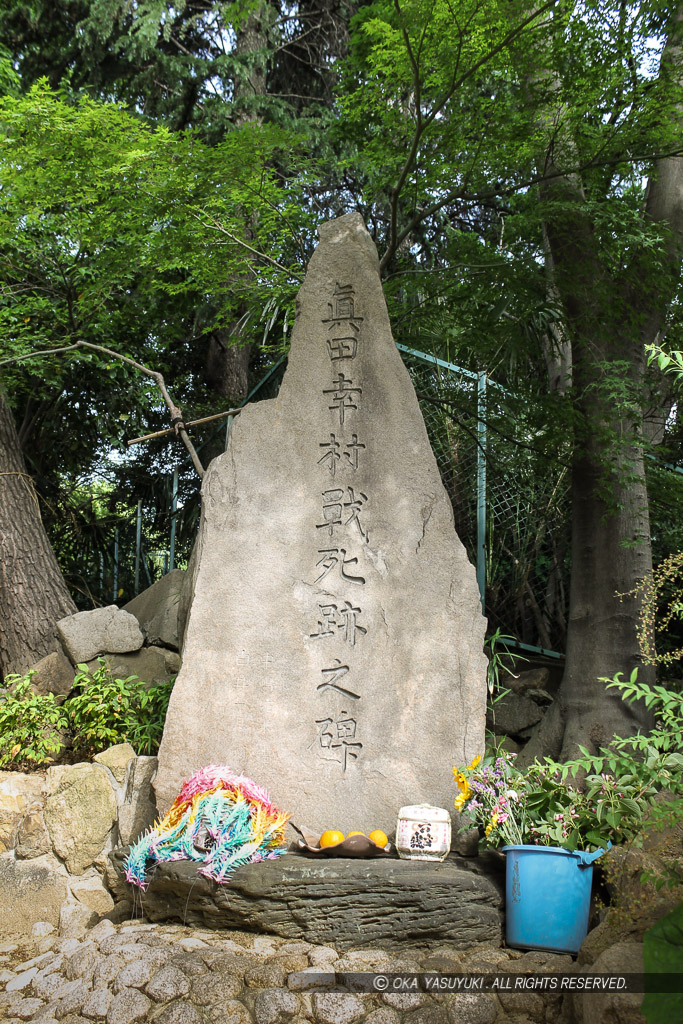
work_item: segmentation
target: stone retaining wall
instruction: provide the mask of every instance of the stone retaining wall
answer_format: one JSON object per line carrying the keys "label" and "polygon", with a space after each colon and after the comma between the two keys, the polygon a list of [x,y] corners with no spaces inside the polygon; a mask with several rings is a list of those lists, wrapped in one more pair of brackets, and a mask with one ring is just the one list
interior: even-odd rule
{"label": "stone retaining wall", "polygon": [[30,932],[34,922],[43,921],[58,926],[62,936],[77,932],[114,908],[114,901],[103,881],[108,855],[119,844],[129,844],[154,822],[156,814],[151,785],[158,761],[153,757],[136,757],[130,744],[120,744],[96,755],[93,763],[53,766],[43,773],[0,772],[0,918],[12,932]]}

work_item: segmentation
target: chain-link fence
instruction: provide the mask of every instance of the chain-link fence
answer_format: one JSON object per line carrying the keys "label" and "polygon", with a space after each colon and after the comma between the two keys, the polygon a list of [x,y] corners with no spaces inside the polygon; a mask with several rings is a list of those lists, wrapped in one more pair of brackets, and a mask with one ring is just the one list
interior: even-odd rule
{"label": "chain-link fence", "polygon": [[[541,448],[537,432],[525,414],[524,400],[488,379],[484,373],[476,373],[405,347],[397,345],[413,381],[442,479],[452,504],[456,530],[474,564],[491,633],[498,629],[528,648],[556,655],[564,651],[569,600],[570,549],[570,498],[569,447],[548,452]],[[654,561],[659,561],[672,551],[683,549],[683,532],[679,511],[683,497],[683,475],[651,464],[648,469]],[[183,510],[174,508],[178,472],[168,481],[170,538],[168,549],[152,553],[138,519],[135,550],[120,556],[136,570],[136,585],[143,587],[176,564],[173,543],[175,519]],[[286,366],[286,358],[282,356],[243,403],[276,397]],[[220,424],[215,433],[224,432],[229,425]]]}

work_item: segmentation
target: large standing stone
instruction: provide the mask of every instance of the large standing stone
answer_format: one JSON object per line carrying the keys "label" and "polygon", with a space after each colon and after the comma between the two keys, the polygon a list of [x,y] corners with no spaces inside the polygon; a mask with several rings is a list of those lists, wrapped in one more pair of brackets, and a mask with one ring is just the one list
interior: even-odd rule
{"label": "large standing stone", "polygon": [[62,704],[74,686],[74,669],[70,661],[60,651],[51,653],[32,666],[33,675],[31,681],[31,689],[39,695],[54,694],[58,703]]}
{"label": "large standing stone", "polygon": [[82,763],[74,765],[49,768],[47,778],[48,795],[45,805],[44,816],[55,852],[64,860],[70,874],[80,874],[90,867],[103,848],[117,815],[116,799],[105,768],[98,765]]}
{"label": "large standing stone", "polygon": [[31,804],[42,802],[42,795],[44,791],[44,779],[38,775],[27,775],[15,772],[0,772],[0,853],[13,849],[17,830],[23,816]]}
{"label": "large standing stone", "polygon": [[134,615],[120,609],[115,605],[77,613],[59,620],[56,625],[59,637],[69,657],[74,665],[86,662],[105,652],[118,653],[138,650],[142,645],[144,639],[137,620]]}
{"label": "large standing stone", "polygon": [[157,817],[156,808],[152,783],[157,770],[157,758],[150,756],[139,756],[129,763],[124,783],[123,799],[118,808],[118,827],[121,844],[126,845],[134,843],[146,831],[153,826]]}
{"label": "large standing stone", "polygon": [[130,612],[137,618],[149,644],[157,644],[178,649],[178,610],[181,590],[185,574],[184,570],[176,569],[168,573],[124,606],[124,610]]}
{"label": "large standing stone", "polygon": [[410,378],[393,341],[379,275],[376,249],[359,216],[354,214],[326,224],[300,294],[288,368],[277,399],[248,407],[233,423],[227,452],[212,463],[204,479],[202,520],[194,591],[180,671],[167,717],[155,786],[160,810],[165,812],[179,791],[183,778],[207,763],[228,763],[268,788],[275,802],[311,828],[394,828],[399,806],[424,802],[451,807],[453,795],[452,765],[469,761],[483,749],[486,693],[483,620],[474,571],[455,533],[450,503],[442,484]]}

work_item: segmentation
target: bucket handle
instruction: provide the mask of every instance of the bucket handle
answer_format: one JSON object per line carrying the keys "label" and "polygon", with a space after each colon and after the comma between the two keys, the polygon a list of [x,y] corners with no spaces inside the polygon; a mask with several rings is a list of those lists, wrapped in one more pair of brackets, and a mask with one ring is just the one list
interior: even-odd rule
{"label": "bucket handle", "polygon": [[613,844],[609,840],[606,848],[601,848],[594,852],[589,854],[581,854],[581,858],[578,865],[579,868],[585,868],[592,865],[596,860],[611,849]]}

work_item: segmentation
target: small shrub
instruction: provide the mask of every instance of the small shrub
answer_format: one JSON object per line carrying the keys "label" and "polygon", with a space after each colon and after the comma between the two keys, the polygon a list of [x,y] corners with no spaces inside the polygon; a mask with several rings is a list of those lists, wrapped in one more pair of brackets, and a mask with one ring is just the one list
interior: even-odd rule
{"label": "small shrub", "polygon": [[0,693],[0,767],[35,767],[51,762],[63,745],[58,734],[60,730],[68,727],[69,723],[64,706],[57,705],[54,694],[38,695],[31,688],[31,678],[34,673],[30,672],[26,675],[8,675]]}
{"label": "small shrub", "polygon": [[99,659],[100,667],[91,675],[86,665],[79,665],[74,684],[75,693],[65,704],[74,738],[74,748],[89,756],[118,743],[129,742],[138,754],[156,753],[162,736],[165,717],[173,682],[149,686],[134,674],[124,679],[112,677],[104,659]]}

